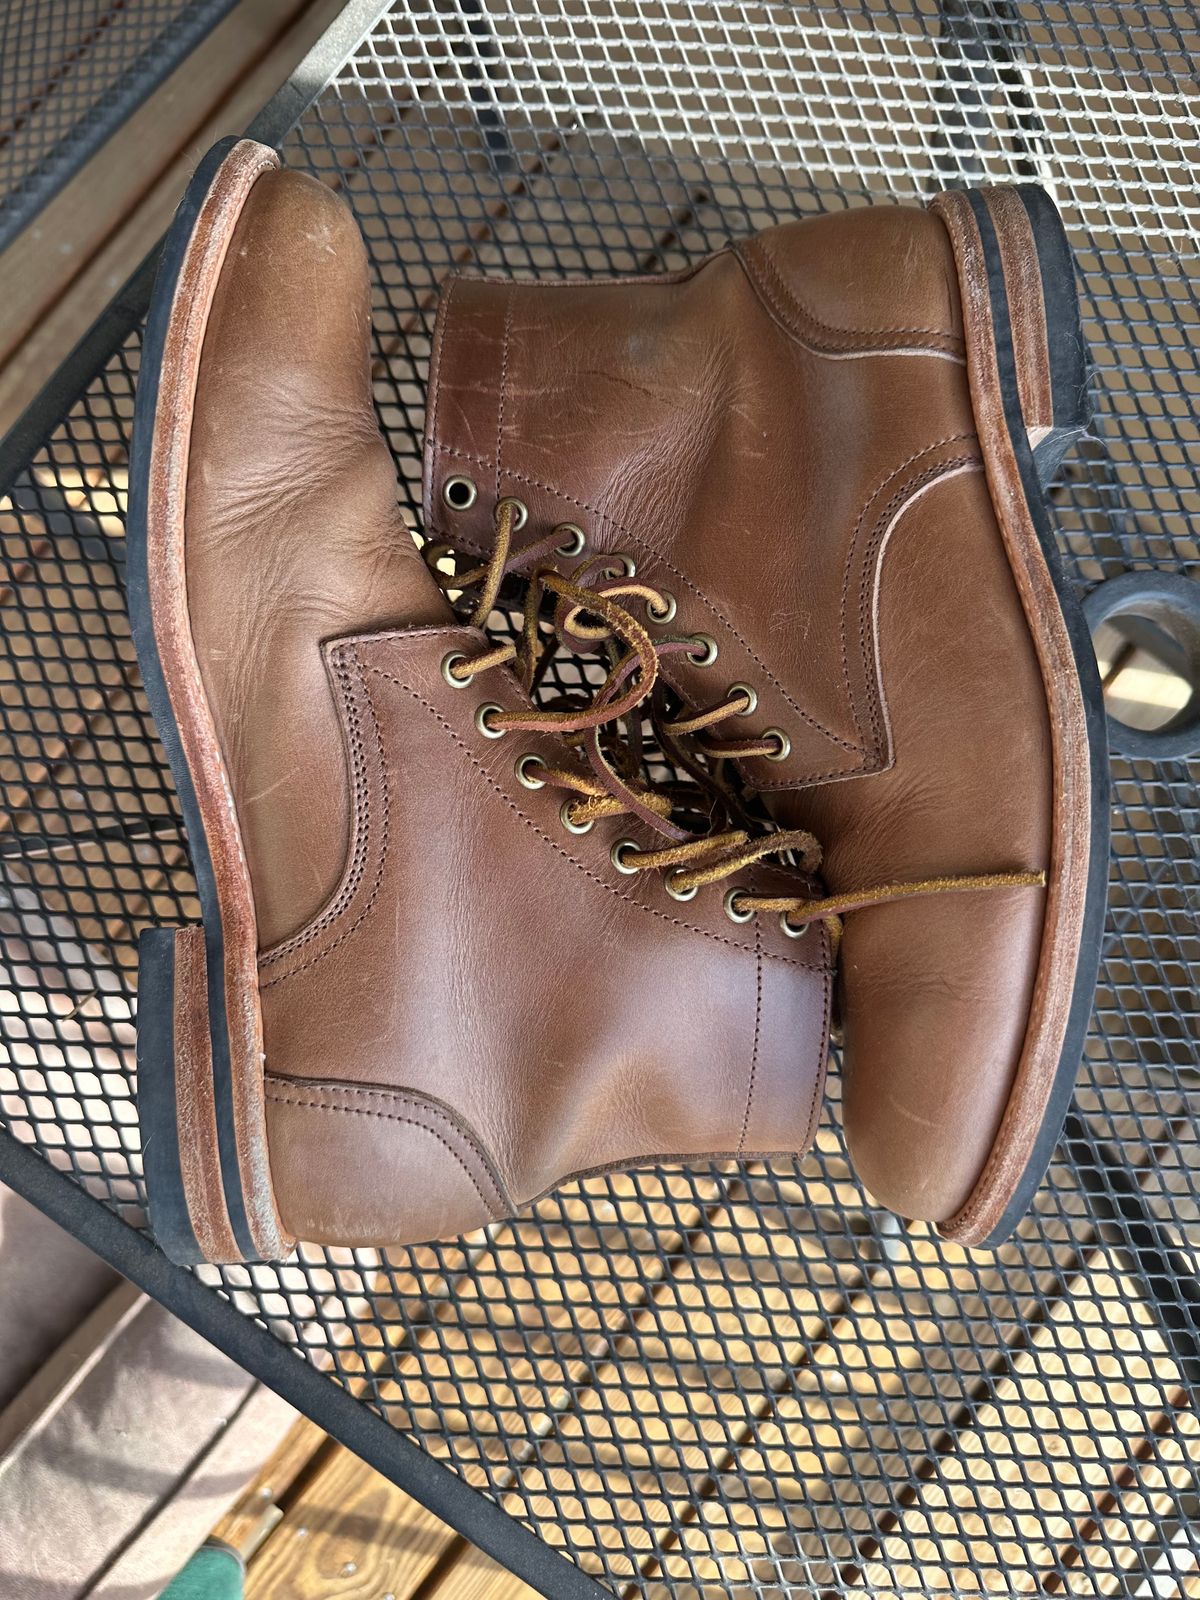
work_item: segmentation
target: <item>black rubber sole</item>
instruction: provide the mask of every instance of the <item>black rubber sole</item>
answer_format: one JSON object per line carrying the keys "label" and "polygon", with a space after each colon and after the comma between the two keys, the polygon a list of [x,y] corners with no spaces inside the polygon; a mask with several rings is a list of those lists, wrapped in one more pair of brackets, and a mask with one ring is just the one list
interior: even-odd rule
{"label": "black rubber sole", "polygon": [[[238,1161],[224,983],[224,945],[217,888],[203,823],[158,653],[150,604],[147,515],[151,459],[159,384],[175,289],[199,213],[222,162],[239,140],[233,136],[212,147],[196,170],[164,241],[144,335],[134,415],[126,534],[129,614],[137,658],[155,726],[168,759],[184,819],[205,937],[213,1077],[222,1186],[234,1238],[247,1261],[260,1259],[250,1229]],[[139,941],[137,1095],[152,1232],[167,1255],[180,1266],[207,1261],[189,1221],[180,1172],[175,1087],[173,1004],[174,974],[173,929],[147,929]]]}
{"label": "black rubber sole", "polygon": [[1030,513],[1067,628],[1083,698],[1090,759],[1092,832],[1082,935],[1064,1045],[1034,1150],[1001,1218],[984,1243],[991,1248],[1005,1241],[1027,1211],[1050,1163],[1070,1105],[1094,1003],[1103,938],[1109,867],[1110,785],[1106,714],[1093,645],[1082,608],[1066,575],[1051,524],[1045,493],[1067,448],[1087,430],[1091,418],[1086,347],[1082,332],[1072,253],[1058,212],[1047,194],[1034,184],[1016,187],[1033,229],[1044,298],[1051,373],[1053,431],[1032,450],[1021,406],[1009,308],[1000,249],[984,197],[976,191],[967,191],[984,249],[1005,418]]}

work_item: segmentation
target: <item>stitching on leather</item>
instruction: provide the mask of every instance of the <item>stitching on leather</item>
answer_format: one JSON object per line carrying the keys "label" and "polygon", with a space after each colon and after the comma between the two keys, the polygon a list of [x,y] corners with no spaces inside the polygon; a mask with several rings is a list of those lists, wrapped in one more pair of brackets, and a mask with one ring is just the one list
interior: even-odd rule
{"label": "stitching on leather", "polygon": [[[267,1097],[276,1103],[299,1107],[392,1121],[415,1127],[425,1132],[443,1146],[462,1169],[481,1200],[496,1220],[509,1209],[498,1185],[486,1169],[481,1153],[471,1141],[441,1112],[442,1118],[451,1131],[466,1143],[483,1167],[494,1196],[493,1201],[485,1194],[477,1178],[460,1152],[434,1128],[421,1119],[366,1107],[345,1106],[324,1100],[304,1099],[286,1094],[269,1083],[266,1088]],[[430,1113],[439,1110],[424,1103],[408,1101],[416,1109]],[[334,1092],[372,1093],[349,1085]]]}
{"label": "stitching on leather", "polygon": [[[741,646],[766,678],[799,718],[828,740],[854,755],[864,755],[861,746],[840,738],[800,706],[743,637],[689,577],[639,535],[597,508],[532,476],[510,468],[505,477],[535,487],[595,517],[625,539],[636,544],[690,590],[718,622]],[[434,448],[439,452],[486,467],[495,465],[486,456],[436,442]],[[478,553],[481,545],[458,534],[451,536],[440,522],[433,525],[434,532],[451,542],[464,545]]]}
{"label": "stitching on leather", "polygon": [[756,949],[756,1004],[752,1054],[749,1072],[746,1102],[738,1147],[739,1155],[743,1151],[749,1126],[756,1084],[756,1076],[760,1043],[762,1004],[762,956],[761,929],[756,925],[755,929]]}
{"label": "stitching on leather", "polygon": [[[905,484],[893,496],[878,519],[869,542],[859,587],[859,646],[865,669],[868,658],[868,642],[870,601],[875,587],[870,581],[878,551],[891,523],[904,512],[907,503],[920,491],[962,467],[979,461],[976,455],[966,455],[932,467]],[[866,672],[870,693],[869,704],[873,733],[878,745],[884,740],[879,715],[887,699],[881,670],[875,673]]]}
{"label": "stitching on leather", "polygon": [[[376,873],[369,897],[355,920],[334,939],[298,966],[293,967],[261,984],[261,989],[265,990],[289,979],[308,969],[330,954],[353,935],[370,913],[377,899],[382,884],[389,851],[390,835],[390,790],[379,722],[355,652],[354,659],[364,696],[371,715],[381,765],[382,813],[381,840]],[[308,943],[327,929],[316,926],[301,935],[300,944]],[[365,817],[356,816],[356,827],[361,820],[364,837],[369,831],[369,797]],[[349,903],[338,912],[339,918],[349,907]]]}
{"label": "stitching on leather", "polygon": [[[794,317],[807,324],[809,329],[837,337],[849,335],[853,339],[886,339],[928,335],[949,341],[961,349],[964,341],[949,330],[931,327],[896,327],[868,328],[827,323],[800,300],[786,280],[767,249],[757,237],[752,236],[735,244],[733,252],[743,266],[751,280],[757,282],[767,296],[781,320],[789,321],[785,311],[790,308]],[[770,284],[756,275],[756,266],[760,274],[763,268],[776,283],[785,303],[782,309],[774,298]],[[843,350],[851,347],[835,344],[834,349]]]}
{"label": "stitching on leather", "polygon": [[308,944],[341,916],[357,891],[365,868],[370,838],[370,799],[358,712],[351,699],[352,688],[346,667],[340,658],[333,664],[345,694],[347,728],[350,736],[352,797],[355,821],[355,842],[350,863],[335,897],[320,915],[295,934],[260,957],[259,966],[265,968]]}
{"label": "stitching on leather", "polygon": [[[847,609],[851,574],[858,551],[859,541],[868,512],[888,486],[917,462],[950,444],[962,442],[971,437],[967,434],[956,434],[941,439],[912,454],[893,469],[878,483],[864,503],[848,545],[843,575],[839,613],[840,649],[844,685],[859,736],[863,736],[857,698],[850,681],[848,656]],[[894,493],[892,500],[876,521],[867,549],[869,558],[882,529],[886,527],[890,513],[922,479],[918,477],[905,480]],[[872,562],[868,559],[864,564],[860,582],[859,605],[859,645],[864,675],[870,687],[872,675],[868,663],[863,615],[864,593]],[[882,734],[876,706],[876,694],[871,694],[868,706],[874,752],[878,755],[882,742]]]}
{"label": "stitching on leather", "polygon": [[478,268],[461,270],[448,275],[444,282],[473,283],[495,286],[501,283],[520,289],[577,289],[627,285],[671,286],[689,280],[722,255],[731,253],[731,246],[727,245],[683,268],[671,272],[622,274],[601,277],[572,275],[550,279],[536,278],[519,274],[502,277]]}
{"label": "stitching on leather", "polygon": [[495,498],[499,501],[502,477],[502,464],[505,398],[507,386],[511,331],[513,297],[510,291],[505,292],[505,311],[500,382],[498,401],[495,472]]}
{"label": "stitching on leather", "polygon": [[[415,688],[381,667],[359,664],[359,673],[368,672],[396,685],[425,709],[468,757],[492,790],[524,825],[562,858],[609,894],[626,904],[660,920],[747,954],[753,953],[751,947],[667,914],[632,898],[598,876],[541,829],[537,823],[524,814],[500,786],[470,747],[430,701],[426,700]],[[765,958],[804,970],[825,971],[825,964],[807,962],[766,950]]]}
{"label": "stitching on leather", "polygon": [[846,627],[846,614],[849,582],[858,540],[868,510],[891,481],[924,456],[966,435],[956,435],[939,441],[911,455],[890,473],[878,484],[864,503],[848,547],[843,576],[840,614],[841,656],[845,689],[852,708],[856,726],[861,738],[862,732],[855,695],[850,682],[848,662],[848,637]]}

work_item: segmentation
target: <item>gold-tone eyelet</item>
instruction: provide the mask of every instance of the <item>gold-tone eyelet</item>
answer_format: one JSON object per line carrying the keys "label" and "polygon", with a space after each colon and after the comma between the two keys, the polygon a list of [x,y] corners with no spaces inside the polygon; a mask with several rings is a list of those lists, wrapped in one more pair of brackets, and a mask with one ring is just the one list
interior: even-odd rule
{"label": "gold-tone eyelet", "polygon": [[789,938],[796,939],[803,937],[808,927],[807,923],[795,925],[790,922],[788,914],[785,910],[779,914],[779,924],[784,934]]}
{"label": "gold-tone eyelet", "polygon": [[750,922],[755,914],[753,910],[740,908],[738,903],[741,890],[735,886],[725,893],[723,902],[725,913],[732,922],[742,924]]}
{"label": "gold-tone eyelet", "polygon": [[638,850],[635,841],[625,838],[617,841],[612,847],[610,853],[610,860],[617,871],[625,875],[635,876],[638,872],[637,868],[628,864],[626,859],[627,853]]}
{"label": "gold-tone eyelet", "polygon": [[553,530],[555,534],[563,534],[567,536],[562,544],[555,547],[557,554],[564,557],[571,557],[581,555],[586,543],[586,537],[581,527],[572,523],[561,523]]}
{"label": "gold-tone eyelet", "polygon": [[503,737],[509,731],[505,728],[493,726],[491,719],[494,714],[502,714],[503,708],[495,703],[485,703],[478,708],[475,715],[475,723],[478,730],[486,737],[496,739]]}
{"label": "gold-tone eyelet", "polygon": [[544,768],[546,764],[542,758],[534,753],[528,752],[520,757],[515,764],[515,772],[519,782],[529,790],[538,790],[546,786],[546,780],[534,776],[532,770],[536,766]]}
{"label": "gold-tone eyelet", "polygon": [[764,731],[763,738],[772,738],[776,740],[777,746],[776,750],[766,755],[765,759],[775,762],[785,761],[790,755],[792,749],[790,738],[781,730],[777,728],[770,728]]}
{"label": "gold-tone eyelet", "polygon": [[664,885],[668,894],[674,899],[681,902],[686,902],[694,899],[698,891],[696,886],[682,889],[677,886],[675,880],[682,875],[686,869],[676,868],[667,874],[664,880]]}
{"label": "gold-tone eyelet", "polygon": [[744,708],[733,713],[734,715],[747,716],[754,714],[758,706],[758,694],[751,686],[739,682],[729,686],[726,696],[727,699],[742,696],[746,698],[748,702]]}
{"label": "gold-tone eyelet", "polygon": [[450,652],[441,661],[441,673],[446,682],[455,689],[465,689],[469,687],[472,680],[469,676],[459,676],[455,674],[454,669],[459,663],[465,662],[468,658],[461,652]]}
{"label": "gold-tone eyelet", "polygon": [[470,477],[455,474],[449,477],[444,482],[442,488],[442,498],[445,505],[453,512],[464,512],[473,506],[477,497],[477,486]]}
{"label": "gold-tone eyelet", "polygon": [[718,643],[711,637],[705,634],[694,634],[691,641],[702,653],[688,652],[688,658],[695,667],[710,667],[717,659],[719,651]]}
{"label": "gold-tone eyelet", "polygon": [[569,833],[580,835],[589,833],[594,826],[594,819],[580,824],[571,817],[571,809],[575,802],[569,799],[564,801],[560,809],[560,820]]}
{"label": "gold-tone eyelet", "polygon": [[637,565],[635,560],[626,553],[617,552],[610,556],[604,570],[607,576],[611,578],[617,578],[621,577],[632,578],[637,574]]}
{"label": "gold-tone eyelet", "polygon": [[672,621],[676,614],[677,606],[675,597],[668,591],[660,590],[659,594],[663,602],[661,610],[655,606],[652,601],[646,600],[646,612],[648,620],[657,625],[665,625]]}
{"label": "gold-tone eyelet", "polygon": [[514,509],[512,532],[520,531],[525,525],[528,519],[528,509],[524,502],[518,498],[510,496],[502,498],[496,506],[497,515],[507,506],[511,505]]}

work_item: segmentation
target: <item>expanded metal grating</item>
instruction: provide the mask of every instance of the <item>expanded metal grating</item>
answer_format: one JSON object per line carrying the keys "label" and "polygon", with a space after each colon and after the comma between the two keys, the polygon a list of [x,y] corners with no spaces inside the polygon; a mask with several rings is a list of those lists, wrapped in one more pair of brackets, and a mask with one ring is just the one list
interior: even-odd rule
{"label": "expanded metal grating", "polygon": [[[1034,1211],[999,1254],[967,1253],[873,1208],[849,1170],[838,1126],[838,1075],[815,1152],[803,1164],[644,1171],[589,1180],[463,1242],[383,1254],[306,1249],[288,1266],[205,1272],[236,1304],[618,1595],[698,1597],[977,1594],[1200,1596],[1198,1211],[1200,763],[1116,761],[1111,903],[1102,979],[1075,1112]],[[936,5],[927,0],[785,6],[664,0],[408,0],[377,28],[287,140],[284,156],[342,190],[357,211],[374,259],[377,398],[417,526],[423,393],[438,280],[454,265],[545,275],[673,270],[735,236],[789,217],[875,200],[919,201],[947,183],[1031,177],[1053,190],[1079,254],[1099,419],[1052,494],[1064,549],[1082,587],[1136,566],[1200,575],[1197,57],[1200,19],[1190,5]],[[115,354],[1,505],[0,1123],[137,1225],[142,1197],[133,1080],[135,937],[143,925],[198,916],[178,812],[139,685],[123,600],[123,513],[137,338]]]}
{"label": "expanded metal grating", "polygon": [[0,248],[7,244],[125,117],[156,87],[230,8],[236,0],[6,0],[0,7]]}

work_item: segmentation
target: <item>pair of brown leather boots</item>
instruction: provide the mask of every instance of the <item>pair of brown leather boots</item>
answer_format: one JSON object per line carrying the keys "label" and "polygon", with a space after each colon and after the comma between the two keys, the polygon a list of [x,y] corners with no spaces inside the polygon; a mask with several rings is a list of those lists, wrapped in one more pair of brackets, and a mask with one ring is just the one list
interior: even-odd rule
{"label": "pair of brown leather boots", "polygon": [[[130,608],[146,689],[180,794],[198,881],[203,925],[144,933],[139,998],[139,1099],[153,1228],[176,1261],[279,1258],[295,1241],[389,1245],[454,1235],[504,1217],[570,1177],[638,1163],[804,1152],[819,1118],[834,996],[844,1032],[845,1135],[859,1174],[879,1202],[967,1244],[1004,1238],[1039,1183],[1070,1095],[1095,981],[1107,870],[1104,715],[1088,637],[1057,566],[1041,486],[1086,419],[1084,355],[1069,250],[1053,205],[1036,187],[943,193],[927,210],[875,206],[775,228],[674,275],[571,284],[454,277],[443,288],[430,370],[424,469],[425,557],[399,516],[394,466],[371,405],[368,260],[350,212],[331,191],[244,139],[218,145],[198,170],[167,240],[147,331],[136,413],[129,528]],[[589,650],[603,680],[564,702],[543,692],[547,661]],[[685,790],[647,776],[650,739],[690,777]],[[519,641],[488,625],[517,587],[526,607]],[[468,621],[451,611],[445,590],[465,592]]]}

